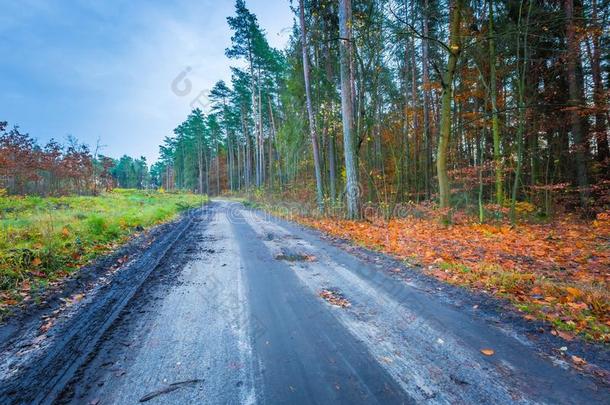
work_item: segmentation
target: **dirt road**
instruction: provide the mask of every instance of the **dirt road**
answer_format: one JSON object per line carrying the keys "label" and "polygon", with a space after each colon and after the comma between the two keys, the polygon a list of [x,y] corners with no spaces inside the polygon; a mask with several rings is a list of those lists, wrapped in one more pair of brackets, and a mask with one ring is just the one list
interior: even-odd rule
{"label": "dirt road", "polygon": [[[0,360],[1,403],[89,403],[93,404],[242,403],[496,403],[608,403],[610,391],[602,381],[584,375],[565,363],[560,353],[571,353],[558,338],[533,339],[518,319],[502,317],[480,298],[429,279],[388,258],[324,239],[319,234],[232,202],[218,201],[169,228],[122,269],[89,289],[86,298],[63,311],[50,330],[41,335],[39,320],[33,318],[3,327]],[[596,349],[598,358],[608,359],[603,349]]]}

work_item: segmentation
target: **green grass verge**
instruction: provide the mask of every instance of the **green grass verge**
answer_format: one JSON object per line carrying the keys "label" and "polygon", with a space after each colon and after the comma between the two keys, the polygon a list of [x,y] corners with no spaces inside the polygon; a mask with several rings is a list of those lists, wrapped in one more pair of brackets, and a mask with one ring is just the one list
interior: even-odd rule
{"label": "green grass verge", "polygon": [[207,198],[195,194],[117,189],[96,197],[82,196],[54,197],[0,197],[0,310],[19,301],[23,298],[43,289],[49,282],[69,274],[95,257],[110,251],[126,241],[135,233],[147,228],[175,218],[181,211],[201,205]]}

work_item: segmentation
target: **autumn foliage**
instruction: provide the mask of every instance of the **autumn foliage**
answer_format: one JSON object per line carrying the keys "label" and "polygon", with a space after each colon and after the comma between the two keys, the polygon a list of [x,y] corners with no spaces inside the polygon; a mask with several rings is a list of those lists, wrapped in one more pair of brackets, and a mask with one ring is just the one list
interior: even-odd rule
{"label": "autumn foliage", "polygon": [[570,340],[577,334],[599,341],[610,342],[610,248],[610,212],[599,213],[594,221],[583,221],[579,218],[567,215],[557,221],[546,223],[524,223],[517,227],[512,227],[504,222],[480,224],[473,217],[460,213],[454,214],[451,225],[444,222],[445,214],[431,206],[413,205],[407,217],[387,221],[379,217],[371,217],[364,221],[351,221],[338,218],[298,215],[290,215],[291,219],[323,231],[335,237],[351,240],[366,247],[386,252],[421,268],[424,272],[448,283],[465,286],[510,300],[526,319],[539,319],[553,324],[553,333]]}
{"label": "autumn foliage", "polygon": [[44,147],[39,146],[35,139],[29,135],[20,131],[18,127],[6,131],[7,122],[0,122],[0,188],[6,189],[10,194],[56,194],[77,193],[81,194],[88,191],[92,188],[93,175],[93,159],[88,147],[73,140],[65,147],[53,140],[49,141]]}
{"label": "autumn foliage", "polygon": [[43,146],[34,138],[23,132],[16,126],[7,131],[7,122],[0,122],[0,195],[20,195],[57,196],[76,194],[81,195],[96,195],[104,191],[109,191],[115,187],[144,189],[160,186],[159,175],[150,171],[145,157],[135,159],[126,155],[116,159],[99,154],[100,145],[95,146],[93,153],[88,145],[81,143],[73,137],[68,137],[67,142],[62,144],[52,139]]}

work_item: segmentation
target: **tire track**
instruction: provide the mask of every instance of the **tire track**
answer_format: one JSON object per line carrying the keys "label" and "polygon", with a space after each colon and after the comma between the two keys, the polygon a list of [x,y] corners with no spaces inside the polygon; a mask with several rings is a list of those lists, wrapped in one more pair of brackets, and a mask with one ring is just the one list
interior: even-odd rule
{"label": "tire track", "polygon": [[[193,222],[203,220],[207,215],[207,209],[188,212],[174,225],[170,231],[163,234],[137,258],[128,263],[114,275],[113,279],[93,292],[89,298],[66,319],[59,321],[49,332],[49,337],[43,350],[35,350],[27,355],[26,362],[10,367],[11,373],[0,379],[0,403],[7,404],[18,403],[41,404],[52,404],[61,393],[79,368],[95,350],[98,343],[146,280],[185,233],[191,229]],[[2,358],[9,359],[17,353],[4,353]]]}

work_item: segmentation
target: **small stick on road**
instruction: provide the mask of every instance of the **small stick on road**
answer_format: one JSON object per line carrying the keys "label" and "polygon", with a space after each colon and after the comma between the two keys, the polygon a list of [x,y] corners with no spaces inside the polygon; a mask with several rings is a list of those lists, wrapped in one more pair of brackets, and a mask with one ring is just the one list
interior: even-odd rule
{"label": "small stick on road", "polygon": [[158,396],[175,391],[176,390],[187,385],[195,384],[204,382],[204,380],[198,379],[192,379],[194,380],[189,380],[178,382],[173,383],[169,385],[158,390],[152,392],[142,397],[139,401],[140,403],[146,402]]}

